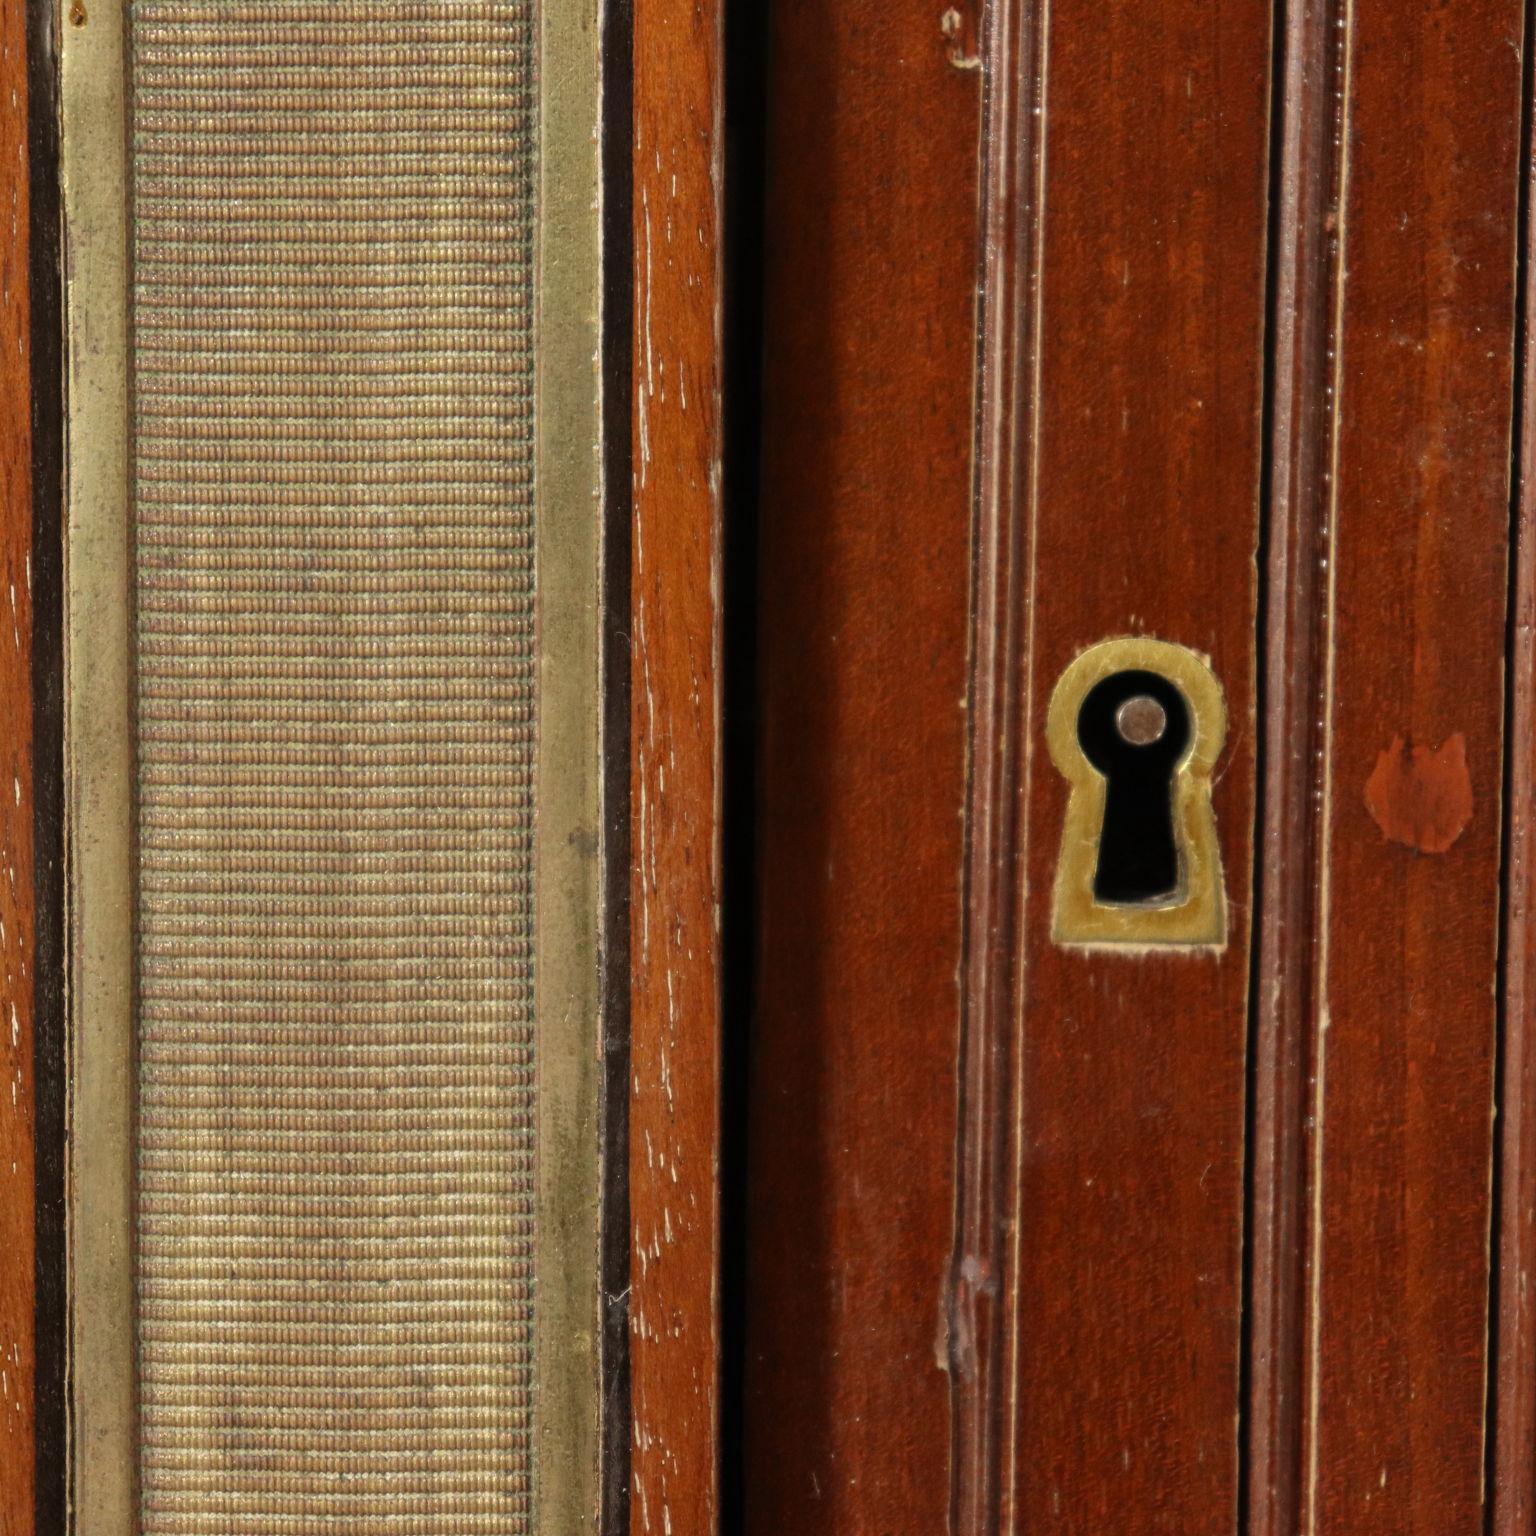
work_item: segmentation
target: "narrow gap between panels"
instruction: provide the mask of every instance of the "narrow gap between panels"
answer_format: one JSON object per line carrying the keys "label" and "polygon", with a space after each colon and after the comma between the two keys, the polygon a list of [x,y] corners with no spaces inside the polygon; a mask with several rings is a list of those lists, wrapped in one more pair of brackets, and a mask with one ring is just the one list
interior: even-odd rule
{"label": "narrow gap between panels", "polygon": [[1279,290],[1278,263],[1282,246],[1280,221],[1285,160],[1284,124],[1287,33],[1294,20],[1289,0],[1274,0],[1271,28],[1269,124],[1268,217],[1266,232],[1258,525],[1255,552],[1254,694],[1253,699],[1255,771],[1245,1060],[1243,1190],[1240,1292],[1241,1300],[1238,1412],[1237,1532],[1246,1533],[1251,1529],[1253,1492],[1251,1488],[1254,1282],[1255,1145],[1257,1132],[1259,1031],[1261,1026],[1259,984],[1265,916],[1262,861],[1265,841],[1267,791],[1271,772],[1268,694],[1271,530],[1273,514],[1273,468]]}
{"label": "narrow gap between panels", "polygon": [[765,149],[769,6],[725,7],[723,262],[722,611],[721,998],[720,1211],[720,1536],[738,1536],[746,1527],[747,1492],[744,1484],[746,1315],[749,1303],[747,1169],[755,942],[756,836],[757,564],[761,443]]}
{"label": "narrow gap between panels", "polygon": [[1504,698],[1503,775],[1498,957],[1495,974],[1495,1029],[1493,1089],[1494,1133],[1490,1187],[1484,1425],[1484,1529],[1488,1536],[1511,1533],[1511,1521],[1503,1516],[1509,1492],[1499,1488],[1501,1386],[1505,1375],[1501,1363],[1502,1253],[1506,1235],[1502,1209],[1508,1179],[1522,1180],[1518,1149],[1507,1136],[1509,1092],[1520,1092],[1520,1085],[1509,1083],[1507,1032],[1524,1021],[1513,1019],[1508,1001],[1513,880],[1518,876],[1515,840],[1516,731],[1522,650],[1518,642],[1522,593],[1522,514],[1528,355],[1531,339],[1528,326],[1530,199],[1532,167],[1533,49],[1536,45],[1536,0],[1527,0],[1523,8],[1521,109],[1517,188],[1514,340],[1511,409]]}

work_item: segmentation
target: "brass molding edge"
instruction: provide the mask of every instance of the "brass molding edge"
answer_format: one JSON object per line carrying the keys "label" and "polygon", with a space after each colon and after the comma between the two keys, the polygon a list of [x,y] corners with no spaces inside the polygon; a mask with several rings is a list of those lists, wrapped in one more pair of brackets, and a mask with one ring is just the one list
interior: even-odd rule
{"label": "brass molding edge", "polygon": [[601,239],[600,0],[539,7],[539,146],[535,297],[535,455],[539,713],[535,804],[535,971],[538,1149],[534,1439],[535,1527],[542,1536],[597,1530],[601,1489],[600,1106],[603,1032],[600,1001],[602,710],[602,383],[600,363]]}
{"label": "brass molding edge", "polygon": [[127,224],[125,117],[125,5],[122,0],[90,0],[87,6],[60,7],[61,166],[66,361],[64,610],[67,1088],[67,1216],[70,1530],[85,1536],[128,1536],[138,1528],[136,1355],[133,1253],[133,1123],[134,1085],[130,534],[128,513]]}

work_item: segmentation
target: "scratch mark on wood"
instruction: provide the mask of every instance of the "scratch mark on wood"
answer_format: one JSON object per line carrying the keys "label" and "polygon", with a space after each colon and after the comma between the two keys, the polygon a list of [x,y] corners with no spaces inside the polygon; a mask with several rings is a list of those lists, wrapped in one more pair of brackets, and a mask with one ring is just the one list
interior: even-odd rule
{"label": "scratch mark on wood", "polygon": [[631,876],[631,1511],[631,1532],[712,1536],[716,1525],[718,1300],[717,1117],[719,1030],[719,815],[720,299],[721,11],[718,0],[637,0],[634,15],[634,479],[631,686],[633,861]]}
{"label": "scratch mark on wood", "polygon": [[976,8],[972,0],[968,0],[964,6],[951,4],[940,16],[940,29],[946,41],[948,61],[956,68],[966,70],[981,70],[982,64]]}

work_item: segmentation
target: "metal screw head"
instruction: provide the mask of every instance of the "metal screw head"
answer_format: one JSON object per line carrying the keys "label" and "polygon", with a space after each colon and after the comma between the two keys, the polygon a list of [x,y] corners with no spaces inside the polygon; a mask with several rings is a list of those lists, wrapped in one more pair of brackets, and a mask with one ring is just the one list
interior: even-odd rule
{"label": "metal screw head", "polygon": [[1165,708],[1154,698],[1142,693],[1124,701],[1116,711],[1115,722],[1118,732],[1124,741],[1133,746],[1147,746],[1155,743],[1164,735],[1168,723]]}

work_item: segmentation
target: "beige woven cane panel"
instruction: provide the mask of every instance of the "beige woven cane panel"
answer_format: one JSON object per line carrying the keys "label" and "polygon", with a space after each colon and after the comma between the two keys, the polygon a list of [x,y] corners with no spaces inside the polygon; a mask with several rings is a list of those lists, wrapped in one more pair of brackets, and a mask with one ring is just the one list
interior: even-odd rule
{"label": "beige woven cane panel", "polygon": [[532,789],[534,698],[531,289],[533,1],[140,0],[130,7],[135,535],[137,552],[141,1087],[138,1178],[143,1520],[146,1533],[517,1533],[530,1529],[533,1208]]}

